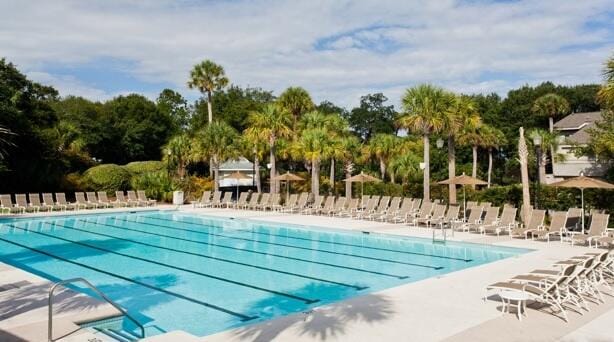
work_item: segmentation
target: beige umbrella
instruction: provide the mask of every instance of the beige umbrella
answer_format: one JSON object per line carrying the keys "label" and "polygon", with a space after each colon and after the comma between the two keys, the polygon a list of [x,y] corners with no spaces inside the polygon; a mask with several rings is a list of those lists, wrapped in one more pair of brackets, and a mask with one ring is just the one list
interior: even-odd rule
{"label": "beige umbrella", "polygon": [[442,181],[438,182],[438,184],[446,185],[450,184],[461,185],[463,186],[463,206],[464,210],[463,211],[464,217],[466,220],[466,192],[465,185],[487,185],[488,183],[479,179],[468,176],[464,173],[460,176],[458,176]]}
{"label": "beige umbrella", "polygon": [[584,176],[582,171],[579,177],[576,177],[550,184],[551,186],[571,188],[579,188],[581,191],[582,217],[582,230],[583,234],[585,225],[584,222],[585,218],[584,203],[584,189],[589,188],[614,189],[614,185],[598,179]]}
{"label": "beige umbrella", "polygon": [[223,178],[228,179],[232,179],[237,180],[236,192],[237,190],[236,197],[238,201],[239,193],[239,180],[246,179],[251,179],[253,178],[239,171],[236,171]]}
{"label": "beige umbrella", "polygon": [[[361,173],[348,178],[344,179],[344,181],[349,182],[360,182],[361,184],[361,202],[362,200],[362,196],[364,196],[364,183],[367,182],[380,182],[382,181],[378,178],[365,174],[361,171]],[[364,205],[364,203],[361,204]]]}
{"label": "beige umbrella", "polygon": [[290,189],[289,191],[289,186],[291,181],[304,181],[305,179],[297,175],[293,174],[288,171],[284,174],[273,177],[273,180],[278,181],[284,181],[286,182],[287,194],[287,199],[289,197]]}

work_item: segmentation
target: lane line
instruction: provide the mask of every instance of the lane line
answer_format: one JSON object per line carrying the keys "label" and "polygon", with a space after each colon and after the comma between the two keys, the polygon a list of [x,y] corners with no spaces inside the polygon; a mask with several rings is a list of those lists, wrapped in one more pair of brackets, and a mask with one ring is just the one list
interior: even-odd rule
{"label": "lane line", "polygon": [[321,301],[318,299],[311,299],[283,292],[265,288],[240,282],[193,270],[144,258],[139,257],[105,248],[100,247],[86,243],[72,240],[37,231],[26,229],[11,225],[6,226],[29,232],[75,244],[113,254],[165,267],[190,273],[208,278],[213,279],[232,284],[278,295],[303,302],[307,304],[311,304]]}
{"label": "lane line", "polygon": [[55,255],[51,253],[8,240],[0,237],[0,241],[15,245],[22,248],[59,260],[79,266],[97,272],[145,287],[157,291],[194,303],[237,317],[241,318],[242,321],[247,321],[259,318],[258,316],[250,316],[232,311],[213,304],[198,300],[178,293],[154,286],[148,284],[134,279],[116,274],[91,266]]}
{"label": "lane line", "polygon": [[144,234],[161,237],[182,241],[216,247],[256,254],[277,257],[292,260],[300,261],[327,266],[338,268],[347,269],[364,273],[374,274],[384,276],[401,279],[406,279],[410,276],[393,274],[359,268],[334,264],[312,260],[272,253],[240,248],[203,241],[187,239],[169,235],[150,232],[132,228],[96,222],[83,221],[95,224],[100,226],[104,226],[116,229],[132,231]]}
{"label": "lane line", "polygon": [[[260,266],[221,258],[198,253],[181,250],[169,247],[165,247],[157,245],[126,238],[119,237],[114,235],[94,232],[79,228],[67,226],[55,223],[45,222],[47,224],[57,227],[61,227],[67,229],[79,231],[86,233],[115,239],[125,241],[150,247],[160,249],[176,252],[223,262],[269,271],[312,280],[334,284],[359,290],[363,290],[368,288],[368,286],[359,286],[311,276],[295,273],[287,271]],[[83,221],[91,224],[94,222],[87,221]]]}
{"label": "lane line", "polygon": [[[441,266],[433,266],[415,263],[393,260],[360,255],[349,253],[329,251],[315,248],[303,247],[279,243],[269,242],[252,239],[237,237],[221,234],[211,233],[183,228],[179,228],[147,222],[142,222],[116,218],[116,220],[132,223],[142,224],[182,231],[186,231],[205,235],[221,237],[225,238],[260,243],[303,250],[305,250],[340,255],[364,259],[392,263],[437,270],[445,268]],[[143,218],[150,218],[145,216],[140,216]]]}

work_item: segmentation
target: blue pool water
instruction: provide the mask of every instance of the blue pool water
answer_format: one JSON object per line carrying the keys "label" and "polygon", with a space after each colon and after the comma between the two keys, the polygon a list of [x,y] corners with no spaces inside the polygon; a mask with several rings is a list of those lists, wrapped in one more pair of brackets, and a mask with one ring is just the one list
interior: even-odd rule
{"label": "blue pool water", "polygon": [[349,233],[298,226],[266,223],[244,219],[226,219],[191,215],[179,212],[150,211],[150,212],[52,217],[36,219],[0,219],[0,261],[7,263],[54,281],[76,277],[85,277],[125,308],[147,328],[147,336],[179,329],[200,336],[292,313],[305,311],[316,306],[487,263],[523,253],[527,250],[462,243],[433,244],[430,239],[400,238],[376,234]]}

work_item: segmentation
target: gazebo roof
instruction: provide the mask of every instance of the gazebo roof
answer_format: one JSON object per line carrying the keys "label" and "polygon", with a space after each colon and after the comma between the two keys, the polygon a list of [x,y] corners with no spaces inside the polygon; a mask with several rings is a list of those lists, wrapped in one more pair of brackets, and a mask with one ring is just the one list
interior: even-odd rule
{"label": "gazebo roof", "polygon": [[234,160],[228,160],[220,165],[220,171],[253,171],[254,166],[255,165],[245,158],[241,156]]}

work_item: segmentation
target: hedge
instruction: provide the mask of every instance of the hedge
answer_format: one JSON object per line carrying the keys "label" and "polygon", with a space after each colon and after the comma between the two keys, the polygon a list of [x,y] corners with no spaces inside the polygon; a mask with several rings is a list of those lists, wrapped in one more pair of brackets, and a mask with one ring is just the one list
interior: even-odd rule
{"label": "hedge", "polygon": [[164,163],[160,161],[135,161],[137,162],[132,162],[125,165],[124,168],[134,175],[138,175],[146,173],[152,173],[162,171],[166,171],[166,167]]}
{"label": "hedge", "polygon": [[114,164],[100,164],[102,165],[95,166],[85,171],[81,183],[86,190],[101,191],[112,193],[117,190],[126,190],[130,188],[131,174],[125,167]]}

